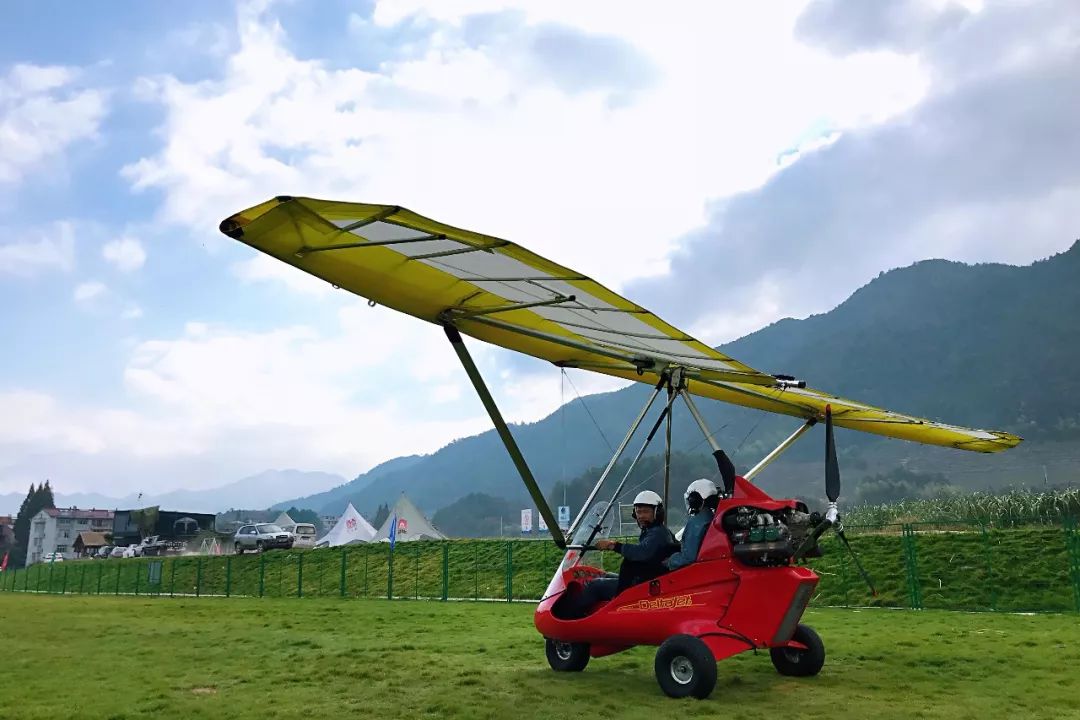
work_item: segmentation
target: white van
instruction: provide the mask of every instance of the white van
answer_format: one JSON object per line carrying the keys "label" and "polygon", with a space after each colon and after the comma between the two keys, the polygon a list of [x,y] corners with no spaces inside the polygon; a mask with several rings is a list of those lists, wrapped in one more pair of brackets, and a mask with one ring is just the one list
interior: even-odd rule
{"label": "white van", "polygon": [[292,534],[294,539],[293,548],[314,548],[316,539],[316,529],[314,525],[310,523],[296,523],[298,524],[285,527],[284,529]]}

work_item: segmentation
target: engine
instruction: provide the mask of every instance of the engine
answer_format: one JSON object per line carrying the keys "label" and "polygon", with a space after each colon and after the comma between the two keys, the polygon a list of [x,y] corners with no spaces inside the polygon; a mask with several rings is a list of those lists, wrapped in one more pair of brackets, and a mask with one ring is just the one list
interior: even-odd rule
{"label": "engine", "polygon": [[[742,563],[753,566],[779,566],[789,564],[791,558],[812,530],[820,521],[820,515],[807,513],[801,502],[797,509],[787,508],[775,512],[751,506],[738,506],[726,512],[722,519],[722,526],[731,543],[734,556]],[[820,552],[815,548],[815,552],[820,556]]]}

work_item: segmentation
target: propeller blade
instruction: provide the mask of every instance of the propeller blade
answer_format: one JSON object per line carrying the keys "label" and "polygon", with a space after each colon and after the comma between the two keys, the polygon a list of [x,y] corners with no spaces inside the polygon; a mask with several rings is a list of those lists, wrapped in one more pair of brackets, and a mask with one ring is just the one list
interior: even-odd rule
{"label": "propeller blade", "polygon": [[835,445],[831,406],[826,406],[826,444],[825,477],[826,493],[828,500],[832,503],[836,503],[840,493],[840,475]]}
{"label": "propeller blade", "polygon": [[725,495],[730,498],[734,495],[736,471],[733,463],[722,449],[717,449],[713,454],[723,481]]}
{"label": "propeller blade", "polygon": [[874,586],[872,579],[862,565],[842,529],[838,529],[837,534],[847,549],[855,563],[859,572],[868,586],[873,597],[877,597],[878,594]]}

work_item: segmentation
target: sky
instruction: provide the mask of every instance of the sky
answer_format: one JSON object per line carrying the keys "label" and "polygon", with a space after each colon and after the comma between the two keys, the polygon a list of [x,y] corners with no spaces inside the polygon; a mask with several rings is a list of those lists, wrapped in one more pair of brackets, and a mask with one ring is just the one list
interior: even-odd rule
{"label": "sky", "polygon": [[[712,345],[729,341],[781,318],[825,312],[883,271],[927,258],[1025,264],[1064,250],[1076,239],[1080,197],[1080,7],[1074,2],[788,0],[766,3],[685,3],[678,13],[658,14],[656,3],[477,0],[286,1],[76,4],[44,0],[6,8],[0,43],[0,494],[48,479],[59,491],[109,494],[216,487],[269,468],[320,470],[351,477],[395,456],[432,452],[453,439],[483,431],[490,423],[439,330],[333,288],[219,234],[221,219],[278,194],[400,205],[443,222],[511,240],[604,283]],[[508,419],[539,420],[573,395],[557,368],[474,342],[471,347]],[[589,394],[619,387],[613,379],[570,370],[575,390]]]}

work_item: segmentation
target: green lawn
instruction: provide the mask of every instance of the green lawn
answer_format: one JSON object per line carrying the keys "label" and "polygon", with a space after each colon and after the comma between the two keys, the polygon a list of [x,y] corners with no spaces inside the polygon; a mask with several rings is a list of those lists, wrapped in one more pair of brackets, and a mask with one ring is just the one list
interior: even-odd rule
{"label": "green lawn", "polygon": [[806,616],[825,639],[829,659],[821,675],[808,680],[777,676],[766,655],[746,654],[720,663],[717,690],[708,701],[673,701],[662,695],[652,675],[653,648],[643,648],[595,661],[581,674],[554,674],[547,667],[528,604],[323,599],[159,598],[74,596],[4,593],[0,595],[4,656],[0,685],[0,717],[22,720],[64,717],[114,719],[167,717],[245,719],[349,717],[555,718],[582,717],[656,718],[735,717],[742,719],[789,717],[856,718],[1080,718],[1078,667],[1080,663],[1080,625],[1074,615],[1031,616],[923,611],[820,609]]}

